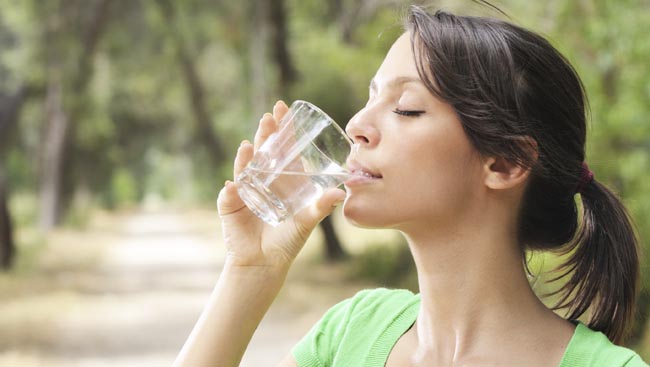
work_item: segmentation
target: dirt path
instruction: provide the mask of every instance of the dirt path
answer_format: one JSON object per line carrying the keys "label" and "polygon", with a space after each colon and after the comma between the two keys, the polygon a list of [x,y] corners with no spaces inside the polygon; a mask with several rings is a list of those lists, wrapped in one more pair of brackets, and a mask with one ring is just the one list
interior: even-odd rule
{"label": "dirt path", "polygon": [[[167,366],[171,364],[204,305],[222,266],[223,250],[220,244],[219,230],[214,211],[139,212],[98,218],[86,231],[59,231],[48,238],[47,248],[41,253],[31,274],[0,278],[0,289],[4,294],[0,300],[0,366]],[[361,285],[342,285],[341,269],[314,264],[309,251],[297,261],[283,290],[256,333],[241,366],[271,366],[281,359],[329,306],[357,292]]]}

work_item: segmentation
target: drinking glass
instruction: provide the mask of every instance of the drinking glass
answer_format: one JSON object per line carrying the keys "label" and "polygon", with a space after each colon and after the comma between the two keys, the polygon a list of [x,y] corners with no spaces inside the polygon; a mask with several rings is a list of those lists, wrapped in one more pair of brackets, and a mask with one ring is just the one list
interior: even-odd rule
{"label": "drinking glass", "polygon": [[240,175],[235,179],[236,187],[241,198],[250,210],[260,218],[271,225],[276,226],[283,221],[314,202],[328,189],[338,186],[351,176],[346,167],[346,161],[351,152],[352,142],[335,121],[317,107],[306,101],[296,100],[280,122],[278,131],[273,134],[263,143]]}

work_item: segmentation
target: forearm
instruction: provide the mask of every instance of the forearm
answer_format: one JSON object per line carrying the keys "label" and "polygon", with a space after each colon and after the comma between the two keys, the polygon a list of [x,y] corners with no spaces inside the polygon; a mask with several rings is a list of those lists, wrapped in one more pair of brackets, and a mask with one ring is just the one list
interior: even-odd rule
{"label": "forearm", "polygon": [[280,289],[286,276],[286,269],[269,269],[258,267],[244,267],[234,266],[227,260],[224,268],[207,305],[175,362],[174,366],[187,366],[198,367],[207,366],[224,367],[237,366],[252,336]]}

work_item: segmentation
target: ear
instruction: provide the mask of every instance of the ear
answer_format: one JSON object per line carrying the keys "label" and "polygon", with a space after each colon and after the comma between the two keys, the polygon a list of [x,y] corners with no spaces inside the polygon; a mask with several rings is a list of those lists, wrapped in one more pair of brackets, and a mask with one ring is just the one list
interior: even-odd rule
{"label": "ear", "polygon": [[[486,187],[495,190],[503,190],[523,186],[527,180],[531,171],[531,167],[526,167],[519,163],[511,161],[502,157],[486,157],[484,163],[485,182]],[[533,162],[537,160],[538,154],[536,141],[529,137],[522,137],[520,144],[533,158]]]}
{"label": "ear", "polygon": [[527,179],[531,170],[518,164],[501,157],[490,157],[485,160],[484,166],[485,178],[484,184],[489,188],[495,190],[500,190],[513,188],[523,184]]}

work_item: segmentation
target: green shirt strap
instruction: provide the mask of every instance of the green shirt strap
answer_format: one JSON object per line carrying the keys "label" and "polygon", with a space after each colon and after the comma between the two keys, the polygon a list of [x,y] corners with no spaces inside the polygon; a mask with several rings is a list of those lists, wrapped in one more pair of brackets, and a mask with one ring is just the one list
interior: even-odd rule
{"label": "green shirt strap", "polygon": [[629,349],[615,345],[609,341],[603,333],[594,331],[590,329],[582,323],[578,323],[574,335],[570,341],[566,351],[560,364],[560,367],[584,367],[588,366],[635,367],[648,367],[636,353]]}

